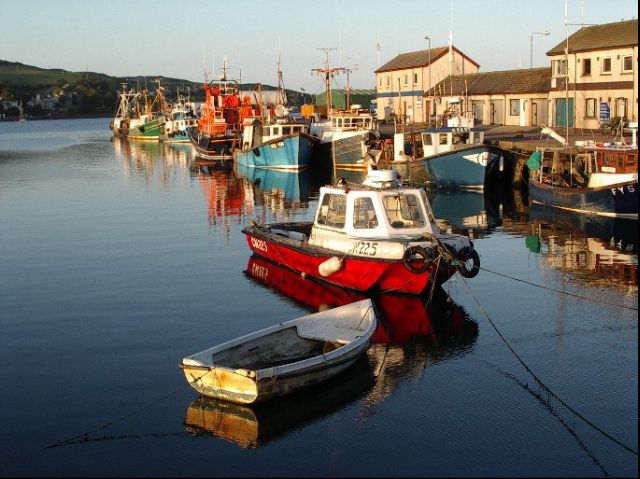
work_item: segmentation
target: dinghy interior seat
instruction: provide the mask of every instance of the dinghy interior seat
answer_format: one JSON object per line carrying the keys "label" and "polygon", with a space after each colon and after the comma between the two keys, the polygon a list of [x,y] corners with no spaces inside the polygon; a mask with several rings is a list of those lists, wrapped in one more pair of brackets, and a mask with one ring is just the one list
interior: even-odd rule
{"label": "dinghy interior seat", "polygon": [[345,328],[341,328],[319,322],[317,324],[311,323],[307,323],[297,326],[298,330],[298,335],[303,338],[343,344],[347,344],[353,341],[362,335],[361,331]]}

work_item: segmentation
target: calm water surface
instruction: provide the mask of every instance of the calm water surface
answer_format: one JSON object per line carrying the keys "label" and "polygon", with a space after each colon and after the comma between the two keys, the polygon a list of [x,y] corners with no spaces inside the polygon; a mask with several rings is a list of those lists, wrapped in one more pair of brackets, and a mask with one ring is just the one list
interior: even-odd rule
{"label": "calm water surface", "polygon": [[[583,218],[529,208],[521,193],[493,196],[473,193],[431,193],[433,210],[442,228],[472,236],[481,257],[481,273],[469,281],[456,274],[431,300],[390,295],[375,299],[390,332],[348,373],[309,391],[258,407],[241,407],[198,398],[177,366],[182,357],[220,342],[312,311],[353,301],[356,296],[306,280],[252,257],[240,229],[251,221],[310,220],[317,204],[318,175],[222,170],[195,163],[190,147],[127,142],[112,139],[106,119],[0,123],[0,415],[0,475],[5,476],[369,476],[638,477],[638,417],[637,222],[588,221]],[[532,373],[552,391],[544,390]]]}

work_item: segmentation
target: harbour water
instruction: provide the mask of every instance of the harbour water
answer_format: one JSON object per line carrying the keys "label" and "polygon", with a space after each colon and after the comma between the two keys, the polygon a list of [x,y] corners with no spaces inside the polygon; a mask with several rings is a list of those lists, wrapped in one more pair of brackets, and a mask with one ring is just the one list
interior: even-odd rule
{"label": "harbour water", "polygon": [[[375,299],[389,331],[356,366],[340,377],[300,394],[257,407],[242,407],[198,398],[177,366],[181,358],[220,342],[313,311],[351,301],[349,294],[302,278],[252,257],[240,229],[254,219],[263,222],[312,219],[322,179],[308,172],[300,174],[226,170],[196,163],[190,146],[132,142],[112,138],[108,119],[0,122],[0,416],[0,476],[36,476],[127,477],[264,476],[277,477],[340,476],[638,477],[638,414],[637,221],[596,220],[528,207],[526,195],[428,192],[442,228],[472,236],[481,260],[481,272],[472,280],[456,275],[429,299],[389,295]],[[356,173],[334,172],[356,180]]]}

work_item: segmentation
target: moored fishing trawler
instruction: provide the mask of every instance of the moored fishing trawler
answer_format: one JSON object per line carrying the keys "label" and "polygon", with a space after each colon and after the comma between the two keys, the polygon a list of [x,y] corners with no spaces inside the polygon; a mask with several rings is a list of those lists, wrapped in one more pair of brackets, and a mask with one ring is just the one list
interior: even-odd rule
{"label": "moored fishing trawler", "polygon": [[203,85],[205,93],[205,101],[202,106],[197,125],[188,130],[191,143],[194,147],[198,158],[206,160],[213,160],[228,161],[233,159],[233,152],[239,145],[243,121],[254,116],[253,110],[249,102],[244,99],[241,105],[239,84],[234,80],[228,80],[225,73],[221,79],[212,81]]}
{"label": "moored fishing trawler", "polygon": [[141,93],[133,89],[128,89],[126,83],[121,83],[121,90],[118,94],[118,102],[114,116],[110,124],[110,128],[115,136],[127,137],[130,128],[134,128],[143,123],[139,116],[140,112],[138,101],[140,101]]}
{"label": "moored fishing trawler", "polygon": [[[288,116],[287,100],[282,79],[282,72],[278,61],[278,82],[275,105],[269,109],[262,106],[262,87],[258,87],[258,97],[261,104],[257,107],[257,118],[245,118],[243,122],[242,141],[240,147],[234,150],[233,155],[237,164],[252,168],[257,168],[287,170],[299,170],[310,166],[313,148],[317,140],[309,134],[309,126],[304,122],[294,120]],[[244,102],[248,103],[250,97],[245,97]]]}
{"label": "moored fishing trawler", "polygon": [[169,113],[168,117],[165,121],[163,130],[160,136],[160,141],[168,143],[190,143],[188,129],[197,125],[198,119],[196,113],[195,104],[182,95],[179,94],[176,102],[174,102]]}
{"label": "moored fishing trawler", "polygon": [[444,113],[439,116],[434,127],[414,129],[403,125],[395,131],[393,139],[378,149],[380,156],[379,164],[384,167],[405,168],[417,165],[424,168],[430,182],[440,188],[478,190],[494,187],[505,187],[511,185],[515,163],[515,158],[500,148],[486,143],[483,129],[475,126],[475,119],[472,112],[463,110],[464,98],[454,97],[448,101],[448,106]]}
{"label": "moored fishing trawler", "polygon": [[424,189],[401,186],[395,170],[372,170],[362,185],[347,185],[325,186],[320,189],[319,206],[313,222],[283,223],[264,225],[255,224],[243,229],[249,247],[255,254],[302,274],[339,286],[363,292],[393,292],[420,294],[431,284],[442,284],[458,271],[466,277],[474,277],[479,271],[480,259],[471,242],[467,236],[439,233]]}
{"label": "moored fishing trawler", "polygon": [[554,150],[552,161],[545,160],[545,149],[540,147],[532,154],[527,163],[531,172],[529,180],[529,198],[532,202],[585,214],[625,218],[638,220],[638,167],[637,122],[630,125],[633,134],[632,144],[603,143],[584,146],[584,152],[576,154],[564,153],[562,149]]}
{"label": "moored fishing trawler", "polygon": [[144,104],[144,112],[139,116],[141,123],[134,127],[130,127],[126,137],[133,140],[159,141],[164,130],[164,126],[169,116],[171,105],[164,95],[164,87],[160,86],[159,80],[157,86],[153,100],[149,101],[145,90],[143,94]]}

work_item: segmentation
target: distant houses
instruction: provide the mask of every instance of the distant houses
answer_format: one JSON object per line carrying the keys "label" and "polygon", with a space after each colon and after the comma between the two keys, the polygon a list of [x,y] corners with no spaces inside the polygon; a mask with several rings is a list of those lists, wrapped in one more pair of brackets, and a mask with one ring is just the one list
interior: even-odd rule
{"label": "distant houses", "polygon": [[477,123],[488,125],[539,126],[571,127],[594,129],[616,117],[637,122],[638,109],[638,20],[634,20],[584,27],[547,52],[551,67],[535,68],[481,73],[479,64],[455,47],[442,47],[400,54],[376,70],[376,97],[378,118],[394,116],[407,122],[434,123],[443,115],[451,98],[462,99],[463,109],[473,113]]}

